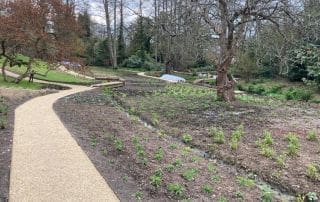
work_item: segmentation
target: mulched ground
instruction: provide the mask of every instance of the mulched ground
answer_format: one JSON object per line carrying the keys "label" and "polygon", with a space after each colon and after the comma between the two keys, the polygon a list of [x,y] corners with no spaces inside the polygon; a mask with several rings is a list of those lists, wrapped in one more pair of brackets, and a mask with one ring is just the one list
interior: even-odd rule
{"label": "mulched ground", "polygon": [[[159,114],[157,127],[174,137],[181,139],[183,134],[187,133],[192,135],[193,139],[189,144],[192,146],[208,152],[212,156],[232,165],[236,162],[243,168],[257,174],[265,180],[282,190],[296,194],[301,193],[315,192],[320,193],[320,179],[316,180],[306,177],[307,166],[313,164],[320,167],[320,146],[319,141],[306,141],[306,131],[320,128],[319,114],[320,106],[315,104],[310,104],[298,102],[292,102],[278,103],[269,105],[238,102],[228,105],[219,104],[215,105],[214,104],[207,108],[200,108],[196,110],[189,110],[187,106],[191,102],[200,103],[206,100],[178,100],[169,96],[154,96],[149,94],[150,89],[142,93],[139,87],[150,87],[148,82],[143,82],[144,79],[131,77],[128,80],[125,87],[120,89],[116,93],[116,98],[120,104],[130,112],[134,108],[134,113],[147,122],[153,124],[153,114]],[[288,142],[284,138],[290,132],[294,132],[299,137],[300,149],[297,156],[288,156],[285,160],[285,167],[280,169],[276,162],[277,157],[287,151]],[[261,138],[264,130],[270,130],[273,134],[274,144],[272,147],[275,153],[274,158],[267,158],[261,155],[260,150],[257,146],[256,141]],[[235,154],[231,151],[229,143],[231,136],[231,131],[241,124],[245,126],[246,135],[241,139],[235,160]],[[220,145],[214,144],[211,137],[209,137],[209,130],[212,126],[221,127],[225,130],[227,143]]]}
{"label": "mulched ground", "polygon": [[44,90],[36,91],[17,89],[4,88],[0,88],[0,97],[3,97],[4,103],[8,108],[7,114],[2,115],[7,118],[7,127],[4,129],[0,129],[0,201],[8,201],[9,190],[10,174],[11,156],[12,142],[14,126],[14,112],[17,107],[27,101],[38,96],[39,96],[54,92],[55,91],[49,90]]}
{"label": "mulched ground", "polygon": [[[136,195],[141,193],[143,200],[169,201],[173,200],[190,198],[205,201],[211,201],[225,198],[229,201],[260,201],[262,194],[261,190],[256,186],[247,187],[242,185],[237,181],[237,177],[241,176],[248,177],[242,170],[230,165],[215,160],[209,159],[200,151],[190,148],[179,140],[144,126],[138,119],[130,116],[112,104],[112,98],[104,95],[102,90],[97,89],[91,91],[69,96],[61,99],[53,105],[57,114],[102,175],[107,181],[122,201],[132,201],[136,199]],[[167,190],[167,185],[172,182],[179,183],[184,189],[183,196],[179,197]],[[150,178],[158,168],[163,172],[161,183],[158,188],[151,184]],[[128,90],[133,93],[137,90],[140,92],[141,88],[146,91],[152,90],[157,85],[163,86],[162,83],[149,82],[147,86],[142,86],[137,82],[139,87],[135,86]],[[182,175],[188,168],[197,168],[197,174],[194,180],[189,181],[184,179]],[[167,166],[179,158],[182,162],[182,167],[175,167],[173,172],[167,172]],[[144,152],[143,159],[138,155],[137,146],[134,142],[139,140]],[[160,148],[164,153],[163,159],[159,160],[155,160],[155,154]],[[203,187],[206,184],[213,188],[212,193],[204,193]],[[122,151],[117,150],[117,142],[122,141],[124,147]],[[213,164],[213,169],[208,169],[208,164]],[[131,79],[137,81],[130,76],[127,80]]]}

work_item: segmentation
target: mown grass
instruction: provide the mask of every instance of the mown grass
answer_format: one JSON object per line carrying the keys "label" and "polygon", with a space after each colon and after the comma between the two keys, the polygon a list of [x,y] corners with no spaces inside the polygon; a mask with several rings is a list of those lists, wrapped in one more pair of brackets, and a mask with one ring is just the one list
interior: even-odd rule
{"label": "mown grass", "polygon": [[[43,88],[43,84],[37,83],[30,83],[26,80],[22,80],[19,84],[14,83],[14,79],[9,77],[8,78],[8,82],[4,82],[2,78],[0,78],[0,87],[13,88],[29,89],[34,90],[38,90]],[[1,73],[0,76],[1,77],[2,77]]]}
{"label": "mown grass", "polygon": [[[84,84],[84,85],[93,83],[93,81],[88,79],[83,78],[71,75],[67,73],[56,70],[50,70],[46,77],[45,74],[47,71],[47,63],[43,61],[39,60],[35,60],[37,61],[32,65],[32,69],[36,72],[35,78],[41,80],[57,82],[63,83],[78,84]],[[8,67],[7,70],[11,71],[18,74],[21,74],[25,72],[27,68],[26,66],[20,66],[22,67],[16,66],[12,66],[14,67]],[[28,57],[22,55],[18,55],[16,59],[23,61],[28,61]],[[0,63],[1,65],[4,59],[3,58],[1,59],[0,57]]]}

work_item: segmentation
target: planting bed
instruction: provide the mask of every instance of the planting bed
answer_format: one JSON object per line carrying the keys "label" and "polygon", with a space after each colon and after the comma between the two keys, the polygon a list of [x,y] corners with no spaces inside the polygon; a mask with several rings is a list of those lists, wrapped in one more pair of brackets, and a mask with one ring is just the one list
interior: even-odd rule
{"label": "planting bed", "polygon": [[[319,193],[320,184],[318,176],[319,156],[319,141],[306,139],[306,132],[319,126],[317,105],[309,106],[299,103],[290,103],[286,105],[278,101],[246,96],[241,96],[238,102],[231,104],[218,103],[213,90],[197,86],[174,84],[166,84],[155,80],[139,77],[131,73],[121,73],[126,80],[126,86],[115,90],[96,90],[67,97],[60,100],[55,104],[55,109],[67,127],[72,133],[100,172],[108,181],[121,199],[127,201],[135,199],[160,199],[164,200],[191,199],[230,201],[257,201],[270,198],[277,200],[294,200],[292,196]],[[224,141],[218,141],[217,134],[221,134],[219,126],[223,129]],[[297,133],[286,140],[286,135],[290,132]],[[264,130],[272,132],[270,144],[270,138]]]}

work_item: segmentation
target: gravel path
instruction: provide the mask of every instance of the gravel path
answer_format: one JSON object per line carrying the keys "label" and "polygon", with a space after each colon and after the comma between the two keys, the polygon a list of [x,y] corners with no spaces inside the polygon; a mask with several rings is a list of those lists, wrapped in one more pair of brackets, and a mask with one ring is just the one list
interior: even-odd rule
{"label": "gravel path", "polygon": [[73,89],[62,91],[58,93],[36,98],[29,101],[17,108],[15,112],[15,124],[13,142],[12,160],[10,182],[10,193],[9,200],[13,202],[16,201],[118,201],[117,197],[83,151],[78,145],[71,135],[61,122],[51,107],[55,101],[65,96],[92,89],[88,87],[67,85]]}

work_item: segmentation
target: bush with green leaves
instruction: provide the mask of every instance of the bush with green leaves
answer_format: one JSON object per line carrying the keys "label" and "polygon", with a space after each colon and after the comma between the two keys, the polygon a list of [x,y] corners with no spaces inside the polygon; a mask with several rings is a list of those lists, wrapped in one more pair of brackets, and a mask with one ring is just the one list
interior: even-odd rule
{"label": "bush with green leaves", "polygon": [[156,62],[147,52],[138,50],[136,53],[137,54],[132,55],[123,62],[122,65],[123,67],[132,68],[142,68],[148,70],[148,71],[153,70],[161,70],[163,69],[163,65],[159,63]]}
{"label": "bush with green leaves", "polygon": [[232,132],[231,139],[231,141],[230,146],[232,150],[237,150],[238,146],[238,144],[241,138],[244,134],[244,128],[242,124],[239,126],[238,126],[236,130]]}
{"label": "bush with green leaves", "polygon": [[115,145],[116,150],[121,151],[125,150],[124,149],[124,145],[123,141],[119,139],[115,139],[114,143]]}
{"label": "bush with green leaves", "polygon": [[306,172],[307,177],[308,177],[313,180],[320,180],[320,171],[318,167],[316,166],[318,165],[313,164],[309,164],[311,165],[308,165]]}
{"label": "bush with green leaves", "polygon": [[164,155],[164,151],[161,147],[157,149],[155,153],[154,157],[157,161],[161,161],[163,159]]}
{"label": "bush with green leaves", "polygon": [[224,144],[225,142],[225,137],[224,132],[222,128],[212,127],[209,132],[210,137],[212,137],[214,142],[218,144]]}
{"label": "bush with green leaves", "polygon": [[282,154],[280,155],[276,158],[276,162],[278,167],[283,168],[287,165],[285,165],[286,160],[286,156],[287,158],[286,154]]}
{"label": "bush with green leaves", "polygon": [[158,187],[160,187],[162,183],[162,181],[163,173],[161,169],[157,169],[151,177],[150,175],[150,182],[153,186]]}
{"label": "bush with green leaves", "polygon": [[195,178],[199,172],[199,170],[195,168],[191,168],[186,170],[182,173],[182,177],[188,181],[194,181],[195,179]]}
{"label": "bush with green leaves", "polygon": [[0,117],[0,129],[5,129],[7,126],[7,119],[6,121],[5,117]]}
{"label": "bush with green leaves", "polygon": [[185,134],[182,136],[183,142],[188,143],[192,141],[192,136],[189,134]]}
{"label": "bush with green leaves", "polygon": [[211,185],[209,184],[204,184],[202,187],[202,192],[208,194],[212,194],[213,193],[213,189]]}
{"label": "bush with green leaves", "polygon": [[272,158],[273,157],[275,153],[272,147],[273,143],[273,138],[271,132],[265,130],[263,133],[263,138],[258,140],[256,143],[260,148],[260,154],[268,158]]}
{"label": "bush with green leaves", "polygon": [[310,130],[312,131],[308,131],[307,134],[307,140],[310,141],[317,141],[317,136],[318,134],[316,130]]}
{"label": "bush with green leaves", "polygon": [[248,93],[250,93],[260,95],[264,95],[266,92],[267,91],[265,87],[259,84],[258,85],[250,84],[248,87],[248,91],[247,89]]}
{"label": "bush with green leaves", "polygon": [[172,173],[174,171],[175,167],[173,164],[169,164],[166,166],[166,170],[170,173]]}
{"label": "bush with green leaves", "polygon": [[288,91],[286,91],[284,95],[287,100],[293,100],[306,101],[306,102],[312,99],[313,97],[313,93],[311,91],[299,89],[295,89],[291,87]]}
{"label": "bush with green leaves", "polygon": [[239,185],[247,187],[251,187],[255,185],[255,180],[240,176],[239,175],[236,179],[236,181]]}
{"label": "bush with green leaves", "polygon": [[285,138],[288,143],[288,154],[292,156],[293,156],[297,155],[299,150],[300,150],[300,145],[299,140],[296,134],[292,133],[290,133],[285,137],[287,138]]}
{"label": "bush with green leaves", "polygon": [[173,194],[178,197],[182,197],[184,194],[185,189],[184,186],[177,183],[170,183],[167,185],[167,189],[169,193]]}
{"label": "bush with green leaves", "polygon": [[265,186],[262,187],[262,197],[261,195],[262,202],[270,202],[274,201],[271,199],[273,199],[273,195],[272,191],[270,187],[265,185]]}

